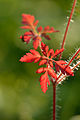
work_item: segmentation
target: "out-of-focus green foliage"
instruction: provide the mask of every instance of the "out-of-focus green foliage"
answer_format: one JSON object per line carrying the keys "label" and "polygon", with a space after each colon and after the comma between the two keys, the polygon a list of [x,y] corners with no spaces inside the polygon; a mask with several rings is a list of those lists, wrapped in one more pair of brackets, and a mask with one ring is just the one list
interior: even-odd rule
{"label": "out-of-focus green foliage", "polygon": [[[69,16],[72,4],[72,0],[0,0],[0,120],[50,120],[51,118],[52,94],[52,86],[49,87],[49,89],[46,94],[42,93],[39,83],[39,79],[40,75],[36,75],[35,71],[37,70],[38,66],[38,64],[30,63],[31,64],[21,63],[19,61],[20,57],[24,55],[30,48],[32,48],[31,44],[27,45],[23,44],[19,37],[25,31],[20,29],[21,23],[21,14],[24,13],[29,14],[33,14],[37,20],[38,18],[40,22],[40,25],[45,26],[47,25],[54,26],[55,29],[60,30],[60,32],[56,33],[51,36],[52,40],[50,41],[45,40],[43,41],[49,45],[49,46],[55,50],[60,48],[60,44],[62,41],[63,36],[65,29],[67,21],[67,16]],[[59,120],[70,120],[71,117],[80,114],[80,68],[79,70],[75,72],[75,76],[73,77],[69,77],[63,84],[59,86],[59,92],[58,100],[60,99],[62,100],[57,103],[62,107],[59,111],[59,115],[56,117],[59,117]],[[70,27],[66,41],[64,55],[63,53],[63,58],[66,59],[70,57],[80,45],[80,0],[78,0],[78,1],[73,18],[73,20],[70,26]]]}

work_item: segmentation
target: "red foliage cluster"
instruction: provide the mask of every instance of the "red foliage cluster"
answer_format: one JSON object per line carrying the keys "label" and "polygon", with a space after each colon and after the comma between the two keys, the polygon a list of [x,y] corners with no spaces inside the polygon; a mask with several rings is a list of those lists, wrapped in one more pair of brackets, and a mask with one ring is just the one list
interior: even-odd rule
{"label": "red foliage cluster", "polygon": [[[23,62],[27,62],[27,63],[35,61],[34,62],[34,63],[39,62],[39,66],[44,65],[46,66],[44,68],[44,66],[40,68],[35,72],[38,73],[43,73],[43,75],[41,75],[40,80],[40,84],[43,92],[45,93],[48,88],[48,85],[50,85],[49,75],[51,79],[54,79],[53,83],[57,83],[58,79],[58,75],[57,73],[61,72],[61,74],[65,75],[69,75],[73,76],[74,75],[72,70],[68,64],[66,64],[68,63],[62,60],[57,60],[59,61],[54,60],[57,56],[63,52],[64,50],[63,48],[59,50],[57,49],[54,53],[54,50],[52,49],[49,50],[49,47],[45,44],[42,42],[40,41],[42,41],[42,37],[46,38],[46,39],[50,40],[50,36],[46,34],[49,33],[59,32],[53,29],[55,28],[47,26],[43,29],[42,26],[38,27],[37,30],[35,29],[38,23],[38,20],[34,22],[35,19],[34,16],[33,16],[26,14],[22,14],[22,24],[23,22],[24,26],[20,28],[27,29],[30,31],[24,33],[24,35],[20,36],[20,40],[21,39],[28,44],[32,38],[33,42],[33,47],[35,48],[28,53],[22,57],[21,57],[20,61]],[[42,55],[37,51],[35,49],[39,48],[38,47],[39,45]]]}
{"label": "red foliage cluster", "polygon": [[41,25],[39,28],[38,26],[37,31],[35,29],[39,21],[37,20],[34,22],[35,19],[34,16],[33,16],[26,14],[22,14],[22,23],[25,25],[20,28],[27,29],[29,30],[29,32],[25,32],[24,35],[20,36],[20,40],[21,39],[28,44],[32,38],[33,41],[33,45],[34,49],[37,49],[39,45],[42,40],[41,37],[43,37],[49,40],[50,40],[50,36],[46,34],[48,33],[59,32],[53,29],[55,28],[51,27],[51,28],[48,26],[45,27],[43,31],[43,29]]}

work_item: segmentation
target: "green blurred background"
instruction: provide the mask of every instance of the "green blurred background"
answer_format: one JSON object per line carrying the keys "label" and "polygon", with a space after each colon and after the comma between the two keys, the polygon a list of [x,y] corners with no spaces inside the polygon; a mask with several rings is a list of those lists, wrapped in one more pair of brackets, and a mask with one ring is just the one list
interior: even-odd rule
{"label": "green blurred background", "polygon": [[[23,13],[35,15],[33,16],[40,21],[40,25],[44,26],[48,25],[53,26],[56,30],[60,30],[60,32],[55,34],[51,35],[52,40],[50,41],[44,40],[45,43],[49,45],[49,47],[54,49],[55,50],[60,48],[60,46],[68,19],[67,19],[70,13],[71,8],[73,0],[0,0],[0,120],[51,120],[52,116],[52,86],[50,86],[46,94],[42,93],[40,86],[39,79],[40,75],[38,75],[34,72],[38,69],[38,64],[30,63],[28,64],[19,62],[20,57],[24,55],[31,47],[32,49],[32,42],[28,45],[24,44],[19,38],[19,36],[23,34],[24,30],[20,29],[21,23],[21,14]],[[80,120],[80,69],[77,70],[74,77],[69,77],[65,82],[64,80],[63,84],[58,86],[57,112],[58,112],[57,116],[57,120]],[[66,41],[64,54],[63,55],[63,59],[68,59],[76,50],[76,49],[80,47],[80,0],[78,0],[72,22],[71,21],[70,27]],[[77,117],[73,118],[73,116],[75,116],[78,115]]]}

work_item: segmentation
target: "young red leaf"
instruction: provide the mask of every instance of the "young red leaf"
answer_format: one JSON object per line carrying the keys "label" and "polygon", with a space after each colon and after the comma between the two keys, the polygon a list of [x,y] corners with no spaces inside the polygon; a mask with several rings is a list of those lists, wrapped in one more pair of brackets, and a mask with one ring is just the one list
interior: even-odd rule
{"label": "young red leaf", "polygon": [[44,60],[44,59],[40,61],[39,64],[39,65],[43,65],[43,64],[47,63],[47,60]]}
{"label": "young red leaf", "polygon": [[[69,65],[66,69],[64,68],[66,72],[67,75],[74,76],[74,74]],[[65,67],[66,67],[66,66],[65,65]]]}
{"label": "young red leaf", "polygon": [[46,43],[45,45],[42,41],[41,44],[42,51],[46,45]]}
{"label": "young red leaf", "polygon": [[28,31],[30,32],[25,32],[24,35],[27,36],[28,35],[32,35],[32,32]]}
{"label": "young red leaf", "polygon": [[[28,62],[33,62],[34,61],[34,62],[38,62],[41,58],[40,54],[37,51],[34,50],[30,50],[31,53],[26,53],[26,55],[24,55],[23,57],[22,56],[20,60],[21,62],[27,62],[28,63]],[[31,53],[32,53],[32,54]]]}
{"label": "young red leaf", "polygon": [[41,32],[42,30],[42,26],[41,26],[37,28],[38,32]]}
{"label": "young red leaf", "polygon": [[32,38],[32,32],[28,31],[30,32],[25,32],[23,36],[20,36],[20,39],[22,39],[22,41],[27,43],[28,44],[29,43],[31,38]]}
{"label": "young red leaf", "polygon": [[65,61],[61,60],[59,61],[55,61],[56,65],[56,67],[57,69],[55,70],[60,69],[64,75],[66,73],[68,75],[74,76],[72,75],[74,75],[73,72],[69,66],[67,66]]}
{"label": "young red leaf", "polygon": [[36,20],[34,24],[33,23],[34,27],[36,27],[39,21],[40,20]]}
{"label": "young red leaf", "polygon": [[52,26],[50,29],[51,34],[53,32],[59,32],[59,30],[55,30]]}
{"label": "young red leaf", "polygon": [[45,72],[44,68],[43,67],[39,68],[36,72],[37,73],[41,73]]}
{"label": "young red leaf", "polygon": [[38,59],[37,57],[34,61],[34,63],[36,63],[40,60],[40,56]]}
{"label": "young red leaf", "polygon": [[[67,64],[65,61],[61,60],[59,61],[57,61],[57,63],[63,65]],[[59,68],[60,70],[59,66],[60,65],[55,64],[56,72],[59,72]],[[65,75],[64,69],[63,72]]]}
{"label": "young red leaf", "polygon": [[34,57],[31,53],[31,55],[29,54],[30,55],[25,55],[22,57],[21,57],[20,61],[23,62],[27,62],[28,63],[29,62],[33,62],[35,59],[35,55]]}
{"label": "young red leaf", "polygon": [[41,52],[46,56],[47,56],[46,52],[44,51]]}
{"label": "young red leaf", "polygon": [[39,45],[39,39],[38,41],[37,39],[33,41],[33,45],[34,49],[37,49]]}
{"label": "young red leaf", "polygon": [[50,29],[49,25],[48,27],[47,25],[44,29],[44,31],[46,31]]}
{"label": "young red leaf", "polygon": [[34,49],[37,49],[39,45],[39,43],[42,39],[38,36],[34,38],[33,45]]}
{"label": "young red leaf", "polygon": [[46,34],[48,33],[59,32],[58,30],[54,30],[54,28],[52,26],[51,28],[48,26],[46,26],[41,34],[41,36],[48,40],[51,40],[50,36]]}
{"label": "young red leaf", "polygon": [[29,14],[22,14],[22,22],[23,24],[32,25],[35,19],[34,16],[33,16]]}
{"label": "young red leaf", "polygon": [[53,68],[53,62],[51,61],[49,61],[50,66]]}
{"label": "young red leaf", "polygon": [[47,55],[49,48],[50,47],[46,46],[46,43],[45,45],[42,41],[41,44],[41,48],[44,55],[47,56]]}
{"label": "young red leaf", "polygon": [[56,72],[59,72],[59,66],[56,64],[55,63]]}
{"label": "young red leaf", "polygon": [[54,50],[52,49],[50,49],[47,55],[48,56],[53,56],[54,54]]}
{"label": "young red leaf", "polygon": [[45,52],[48,53],[49,47],[47,46],[45,46]]}
{"label": "young red leaf", "polygon": [[59,61],[55,61],[59,64],[64,65],[65,64],[66,66],[67,62],[66,61],[60,60]]}
{"label": "young red leaf", "polygon": [[49,68],[48,69],[48,74],[54,78],[56,81],[57,77],[57,76],[53,69]]}
{"label": "young red leaf", "polygon": [[43,33],[48,33],[59,32],[58,30],[54,30],[54,28],[52,26],[51,28],[48,26],[47,25],[44,29]]}
{"label": "young red leaf", "polygon": [[33,29],[29,26],[22,26],[19,28],[26,29]]}
{"label": "young red leaf", "polygon": [[33,50],[31,49],[30,51],[33,55],[40,56],[39,52],[35,50]]}
{"label": "young red leaf", "polygon": [[64,48],[62,48],[59,50],[57,49],[54,54],[53,57],[55,57],[64,51]]}
{"label": "young red leaf", "polygon": [[29,43],[31,38],[33,37],[30,36],[23,36],[22,40],[28,44]]}
{"label": "young red leaf", "polygon": [[44,93],[47,91],[48,87],[47,85],[50,85],[50,83],[47,72],[45,72],[40,78],[40,82],[41,88]]}

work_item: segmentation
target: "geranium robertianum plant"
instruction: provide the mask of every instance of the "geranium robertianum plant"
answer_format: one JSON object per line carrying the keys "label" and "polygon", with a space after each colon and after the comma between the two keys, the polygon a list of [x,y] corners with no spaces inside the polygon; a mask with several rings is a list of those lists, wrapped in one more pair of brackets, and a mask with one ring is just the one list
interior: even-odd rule
{"label": "geranium robertianum plant", "polygon": [[[55,52],[53,49],[49,49],[49,46],[43,43],[42,40],[43,37],[48,40],[51,40],[50,35],[49,37],[48,33],[60,32],[57,30],[56,30],[52,27],[47,26],[43,28],[41,27],[43,26],[37,27],[37,25],[39,21],[37,19],[35,22],[35,17],[29,14],[22,14],[22,22],[24,26],[20,27],[23,29],[24,29],[28,30],[23,34],[25,35],[20,36],[20,39],[22,39],[22,41],[27,43],[28,45],[31,40],[33,41],[33,49],[30,49],[30,52],[26,53],[27,54],[22,57],[21,57],[20,61],[23,62],[29,63],[33,62],[35,63],[39,62],[39,66],[42,66],[35,72],[38,73],[43,73],[40,78],[40,82],[41,88],[44,93],[48,90],[48,84],[50,87],[50,81],[52,82],[53,86],[53,120],[55,120],[56,116],[55,117],[56,109],[56,86],[64,80],[69,76],[74,76],[74,72],[75,68],[79,66],[80,64],[80,60],[79,62],[80,56],[80,47],[72,57],[69,62],[66,61],[62,59],[62,54],[64,50],[64,46],[68,30],[70,23],[74,10],[77,0],[74,0],[73,5],[71,12],[66,29],[62,43],[61,49],[57,49]],[[38,46],[40,48],[40,52],[38,51],[37,50]],[[76,64],[74,66],[74,60],[76,60]],[[58,60],[56,60],[56,57],[58,57]]]}

